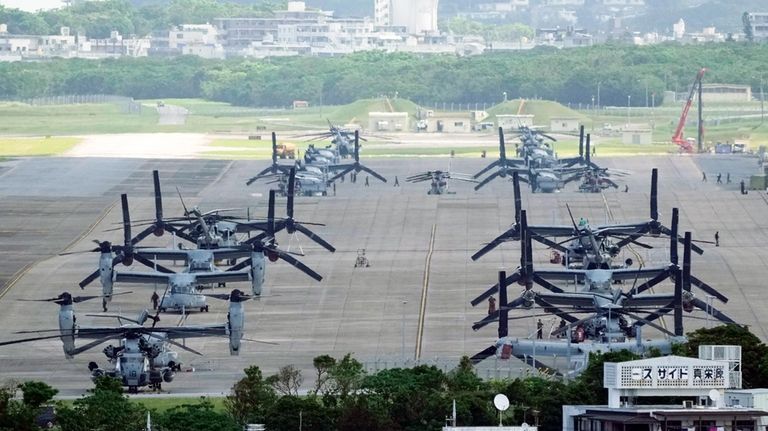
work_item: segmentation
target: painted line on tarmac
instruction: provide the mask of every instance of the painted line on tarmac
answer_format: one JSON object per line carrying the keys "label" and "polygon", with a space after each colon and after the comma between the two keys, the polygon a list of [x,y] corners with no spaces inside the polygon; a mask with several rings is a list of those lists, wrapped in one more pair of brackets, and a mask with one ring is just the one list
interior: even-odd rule
{"label": "painted line on tarmac", "polygon": [[[31,262],[24,266],[21,270],[17,271],[11,279],[5,286],[0,294],[0,300],[4,297],[20,279],[26,275],[33,267],[42,262],[46,261],[55,256],[49,256],[49,257],[33,262]],[[95,222],[91,224],[87,230],[71,242],[61,251],[58,254],[66,252],[73,246],[81,241],[82,239],[91,234],[96,227],[106,216],[113,209],[117,202],[116,200],[106,208]]]}
{"label": "painted line on tarmac", "polygon": [[110,205],[105,208],[95,222],[92,223],[87,230],[73,240],[60,251],[59,254],[69,252],[71,248],[81,241],[86,237],[90,235],[94,230],[112,210],[119,201],[115,200]]}
{"label": "painted line on tarmac", "polygon": [[431,234],[430,243],[425,263],[424,278],[422,289],[422,293],[420,305],[418,328],[417,335],[415,353],[414,357],[418,361],[421,355],[422,349],[425,318],[425,313],[428,291],[431,265],[431,261],[434,249],[434,245],[437,225],[433,223]]}

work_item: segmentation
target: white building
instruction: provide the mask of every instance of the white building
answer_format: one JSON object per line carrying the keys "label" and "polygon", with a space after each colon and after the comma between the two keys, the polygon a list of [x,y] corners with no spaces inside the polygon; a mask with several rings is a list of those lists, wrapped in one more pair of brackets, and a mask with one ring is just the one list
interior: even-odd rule
{"label": "white building", "polygon": [[749,14],[749,19],[751,26],[753,35],[755,40],[762,41],[768,41],[768,12],[754,12]]}
{"label": "white building", "polygon": [[417,34],[432,33],[438,31],[437,20],[438,0],[375,0],[374,7],[375,17],[374,21],[377,26],[388,27],[405,27],[408,33]]}
{"label": "white building", "polygon": [[[563,431],[618,430],[656,431],[661,430],[764,430],[768,413],[764,409],[768,402],[768,390],[745,391],[732,388],[733,369],[740,370],[741,359],[731,361],[730,355],[736,346],[700,346],[715,352],[722,351],[725,355],[708,355],[723,358],[717,361],[674,356],[670,356],[617,363],[604,363],[604,386],[609,392],[609,405],[595,406],[563,406],[563,420],[562,427]],[[653,396],[686,397],[690,399],[676,405],[634,405],[634,399]]]}
{"label": "white building", "polygon": [[677,40],[682,39],[685,34],[685,23],[683,19],[681,18],[677,23],[673,24],[673,34],[675,39]]}

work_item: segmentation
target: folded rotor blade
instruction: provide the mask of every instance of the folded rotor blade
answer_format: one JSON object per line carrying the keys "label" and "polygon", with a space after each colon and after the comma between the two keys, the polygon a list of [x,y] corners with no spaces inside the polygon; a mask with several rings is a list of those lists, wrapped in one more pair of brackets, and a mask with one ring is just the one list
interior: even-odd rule
{"label": "folded rotor blade", "polygon": [[82,353],[108,341],[119,338],[123,336],[122,332],[121,334],[112,334],[102,338],[96,340],[74,349],[67,354],[74,356],[80,353]]}
{"label": "folded rotor blade", "polygon": [[174,274],[175,272],[159,264],[148,259],[140,254],[134,254],[134,259],[139,262],[148,267],[154,269],[159,272],[164,273],[170,274]]}
{"label": "folded rotor blade", "polygon": [[361,164],[358,164],[358,169],[364,171],[368,173],[372,176],[376,178],[385,183],[387,183],[387,179],[379,174],[373,170]]}
{"label": "folded rotor blade", "polygon": [[[499,284],[497,283],[491,287],[473,300],[471,302],[471,306],[477,306],[478,304],[499,291]],[[505,280],[507,286],[517,282],[521,279],[521,272],[519,267],[515,272],[508,276]]]}
{"label": "folded rotor blade", "polygon": [[294,228],[298,231],[302,233],[313,241],[320,245],[324,248],[332,253],[336,251],[335,247],[334,247],[329,243],[319,236],[307,228],[300,224],[294,224]]}
{"label": "folded rotor blade", "polygon": [[323,277],[307,266],[287,253],[283,251],[276,248],[268,248],[269,252],[274,253],[281,259],[285,261],[303,272],[311,277],[317,281],[321,281]]}
{"label": "folded rotor blade", "polygon": [[474,355],[470,359],[471,363],[475,365],[486,359],[495,355],[497,349],[495,345],[489,347]]}
{"label": "folded rotor blade", "polygon": [[483,187],[493,180],[501,175],[502,171],[497,171],[495,172],[484,179],[478,184],[474,187],[475,192],[476,191]]}
{"label": "folded rotor blade", "polygon": [[80,288],[83,289],[92,282],[98,278],[99,278],[100,274],[100,270],[98,269],[89,275],[79,283]]}

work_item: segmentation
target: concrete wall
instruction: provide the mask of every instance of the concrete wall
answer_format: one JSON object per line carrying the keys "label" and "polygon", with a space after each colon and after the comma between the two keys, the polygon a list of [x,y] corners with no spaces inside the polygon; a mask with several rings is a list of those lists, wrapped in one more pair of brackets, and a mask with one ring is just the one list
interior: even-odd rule
{"label": "concrete wall", "polygon": [[516,130],[520,125],[529,127],[533,126],[534,120],[534,115],[496,115],[496,127],[502,127],[506,131],[512,130]]}
{"label": "concrete wall", "polygon": [[550,121],[550,132],[578,132],[580,123],[579,119],[575,118],[556,118],[552,117]]}
{"label": "concrete wall", "polygon": [[408,113],[404,112],[387,113],[371,112],[369,115],[369,120],[368,129],[372,131],[396,132],[399,131],[410,131],[410,126]]}
{"label": "concrete wall", "polygon": [[626,130],[622,132],[622,143],[626,145],[648,145],[652,144],[652,132],[649,130]]}
{"label": "concrete wall", "polygon": [[468,115],[465,117],[431,117],[427,119],[427,132],[448,133],[467,133],[471,132],[471,121]]}

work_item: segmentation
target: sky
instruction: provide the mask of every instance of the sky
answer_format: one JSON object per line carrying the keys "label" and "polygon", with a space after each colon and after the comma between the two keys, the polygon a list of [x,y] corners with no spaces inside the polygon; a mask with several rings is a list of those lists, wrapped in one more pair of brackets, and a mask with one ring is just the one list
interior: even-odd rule
{"label": "sky", "polygon": [[62,6],[62,0],[0,0],[0,5],[12,8],[16,8],[32,12],[42,9],[50,9],[60,7]]}

